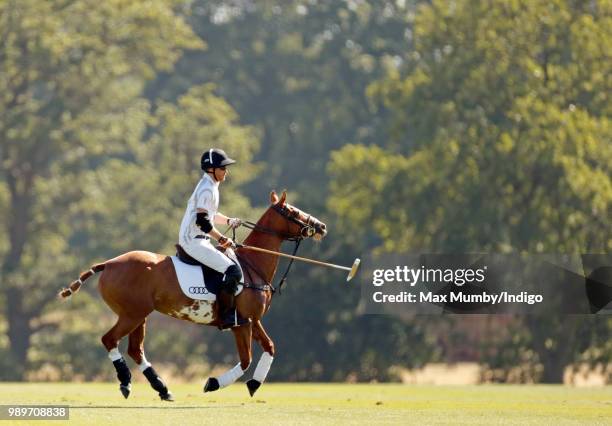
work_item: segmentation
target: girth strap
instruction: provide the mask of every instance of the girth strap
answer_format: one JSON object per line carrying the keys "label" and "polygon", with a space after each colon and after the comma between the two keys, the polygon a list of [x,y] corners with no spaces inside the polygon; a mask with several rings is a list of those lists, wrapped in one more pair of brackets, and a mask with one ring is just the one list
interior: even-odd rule
{"label": "girth strap", "polygon": [[250,288],[254,290],[263,291],[261,292],[271,291],[273,294],[275,291],[274,287],[270,284],[266,284],[260,285],[250,283],[247,283],[243,284],[244,289],[245,288]]}

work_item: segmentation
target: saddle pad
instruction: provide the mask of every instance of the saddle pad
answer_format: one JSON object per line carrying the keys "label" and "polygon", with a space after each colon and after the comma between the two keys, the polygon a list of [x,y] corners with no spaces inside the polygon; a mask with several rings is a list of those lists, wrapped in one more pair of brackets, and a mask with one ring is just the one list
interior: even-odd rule
{"label": "saddle pad", "polygon": [[189,265],[181,261],[175,256],[171,256],[172,261],[174,266],[181,290],[187,297],[198,300],[215,301],[216,299],[216,295],[208,291],[205,285],[202,270],[199,265]]}

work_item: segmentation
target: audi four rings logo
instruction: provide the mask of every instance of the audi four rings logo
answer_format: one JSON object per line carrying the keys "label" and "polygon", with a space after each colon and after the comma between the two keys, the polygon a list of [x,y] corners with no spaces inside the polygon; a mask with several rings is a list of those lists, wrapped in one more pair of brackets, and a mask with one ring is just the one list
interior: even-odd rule
{"label": "audi four rings logo", "polygon": [[193,294],[207,294],[209,293],[206,287],[189,287],[189,292]]}

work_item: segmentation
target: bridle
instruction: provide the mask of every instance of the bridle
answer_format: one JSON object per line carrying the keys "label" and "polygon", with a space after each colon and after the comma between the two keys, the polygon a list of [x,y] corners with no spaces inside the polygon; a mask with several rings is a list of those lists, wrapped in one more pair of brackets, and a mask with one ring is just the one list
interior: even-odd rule
{"label": "bridle", "polygon": [[291,241],[296,242],[314,236],[316,232],[314,221],[315,219],[309,214],[304,222],[298,216],[302,212],[296,208],[290,208],[285,204],[281,205],[275,204],[270,207],[272,209],[290,222],[294,223],[301,227],[298,234],[293,234],[289,232],[289,225],[287,228],[287,232],[277,231],[257,224],[249,221],[244,221],[242,225],[250,229],[274,235],[281,237],[285,241]]}
{"label": "bridle", "polygon": [[[290,208],[285,204],[274,204],[270,208],[287,220],[287,231],[285,232],[274,230],[249,221],[242,222],[242,226],[252,230],[266,233],[280,237],[283,241],[290,241],[295,243],[294,249],[292,255],[295,256],[303,239],[314,236],[316,232],[315,219],[309,214],[304,222],[298,217],[302,212],[296,208]],[[241,257],[241,261],[251,268],[267,285],[262,286],[258,286],[254,284],[245,284],[245,288],[251,288],[262,291],[270,291],[275,295],[276,289],[272,283],[268,282],[257,267],[243,257]],[[286,282],[288,274],[293,264],[293,258],[289,263],[285,272],[277,285],[280,295],[282,287]],[[297,224],[300,228],[299,233],[296,234],[289,232],[289,222]],[[233,238],[235,241],[235,229],[232,229]]]}

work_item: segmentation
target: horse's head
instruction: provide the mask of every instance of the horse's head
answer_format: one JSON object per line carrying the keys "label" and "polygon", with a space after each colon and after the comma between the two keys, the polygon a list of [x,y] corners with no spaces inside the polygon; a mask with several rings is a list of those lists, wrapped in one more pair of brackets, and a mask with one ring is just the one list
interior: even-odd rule
{"label": "horse's head", "polygon": [[302,211],[286,202],[286,191],[284,191],[279,198],[275,191],[272,191],[270,197],[271,205],[270,209],[279,214],[282,219],[279,222],[279,227],[278,231],[282,232],[290,238],[295,239],[307,238],[312,237],[318,241],[325,237],[327,233],[325,224],[313,216]]}

